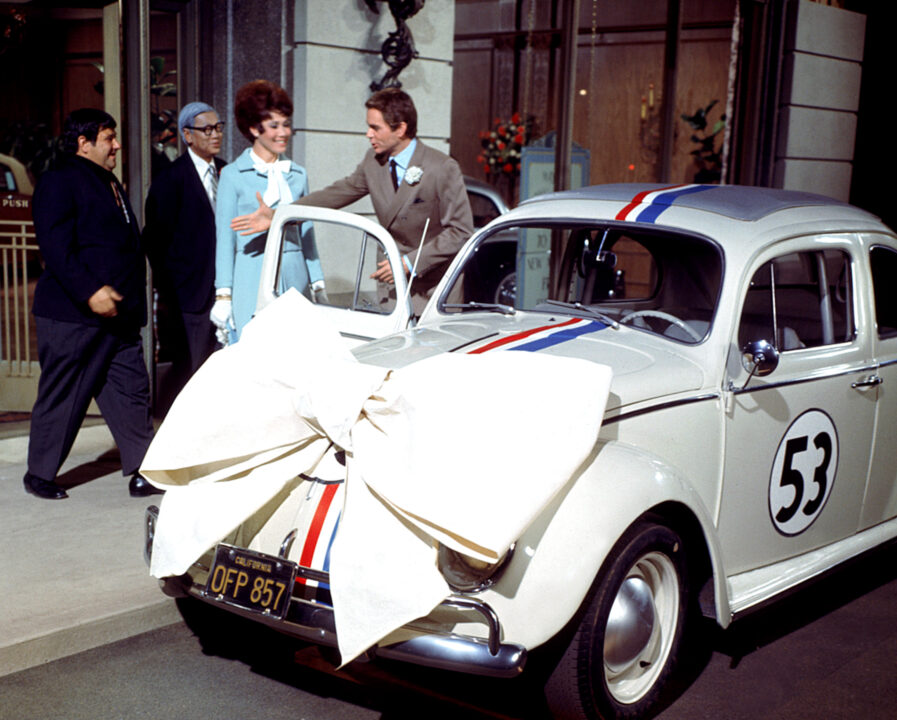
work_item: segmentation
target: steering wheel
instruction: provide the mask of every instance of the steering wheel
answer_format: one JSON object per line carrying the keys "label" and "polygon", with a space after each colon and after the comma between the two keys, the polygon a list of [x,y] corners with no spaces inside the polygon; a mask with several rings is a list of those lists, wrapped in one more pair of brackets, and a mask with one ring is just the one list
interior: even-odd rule
{"label": "steering wheel", "polygon": [[703,338],[696,330],[680,319],[667,312],[656,310],[637,310],[629,313],[620,319],[620,323],[624,324],[631,320],[643,317],[654,317],[665,321],[680,328],[696,342],[700,342]]}

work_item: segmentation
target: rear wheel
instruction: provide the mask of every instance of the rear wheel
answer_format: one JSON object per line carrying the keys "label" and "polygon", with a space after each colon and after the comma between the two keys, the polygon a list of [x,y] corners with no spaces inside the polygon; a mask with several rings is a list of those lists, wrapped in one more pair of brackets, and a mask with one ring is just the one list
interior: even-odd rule
{"label": "rear wheel", "polygon": [[550,678],[546,688],[546,696],[556,718],[640,718],[658,705],[676,667],[689,603],[686,559],[680,536],[668,527],[652,524],[639,524],[630,529],[617,543],[586,600],[586,609],[572,640]]}

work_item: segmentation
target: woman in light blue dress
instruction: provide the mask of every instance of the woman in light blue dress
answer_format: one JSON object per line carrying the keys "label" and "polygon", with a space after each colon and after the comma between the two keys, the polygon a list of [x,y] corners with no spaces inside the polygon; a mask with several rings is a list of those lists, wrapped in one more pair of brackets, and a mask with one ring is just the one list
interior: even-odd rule
{"label": "woman in light blue dress", "polygon": [[[235,112],[237,127],[252,144],[233,162],[222,169],[218,186],[216,208],[216,301],[209,316],[218,329],[219,339],[238,340],[244,326],[254,315],[267,233],[241,235],[230,228],[233,217],[249,213],[258,208],[260,196],[268,206],[276,208],[308,194],[308,181],[304,168],[284,157],[292,131],[290,121],[293,108],[290,98],[282,88],[268,81],[256,80],[241,87],[236,95]],[[280,279],[284,287],[294,287],[312,300],[315,291],[323,289],[323,275],[310,225],[304,225],[301,232],[285,238]]]}

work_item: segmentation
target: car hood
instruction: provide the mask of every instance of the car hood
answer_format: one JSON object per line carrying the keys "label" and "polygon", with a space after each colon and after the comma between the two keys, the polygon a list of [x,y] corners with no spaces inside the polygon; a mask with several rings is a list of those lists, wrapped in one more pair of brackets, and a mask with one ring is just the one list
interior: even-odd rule
{"label": "car hood", "polygon": [[519,313],[512,317],[489,314],[470,315],[433,322],[356,347],[352,350],[358,361],[383,367],[399,368],[440,353],[452,352],[473,354],[512,350],[536,352],[583,359],[612,367],[613,379],[607,409],[611,410],[667,396],[700,389],[704,384],[704,372],[700,365],[679,351],[676,342],[626,327],[612,328],[592,319],[529,313]]}

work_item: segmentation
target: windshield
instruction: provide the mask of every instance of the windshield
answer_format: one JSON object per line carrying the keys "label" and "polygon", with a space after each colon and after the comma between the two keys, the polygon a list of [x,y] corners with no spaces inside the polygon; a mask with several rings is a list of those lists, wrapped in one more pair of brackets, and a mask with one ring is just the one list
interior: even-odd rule
{"label": "windshield", "polygon": [[450,313],[489,309],[507,313],[508,309],[599,317],[609,324],[618,323],[680,342],[697,343],[706,338],[716,310],[722,275],[722,255],[717,245],[705,238],[661,230],[597,224],[546,223],[504,227],[483,238],[469,251],[439,309]]}

